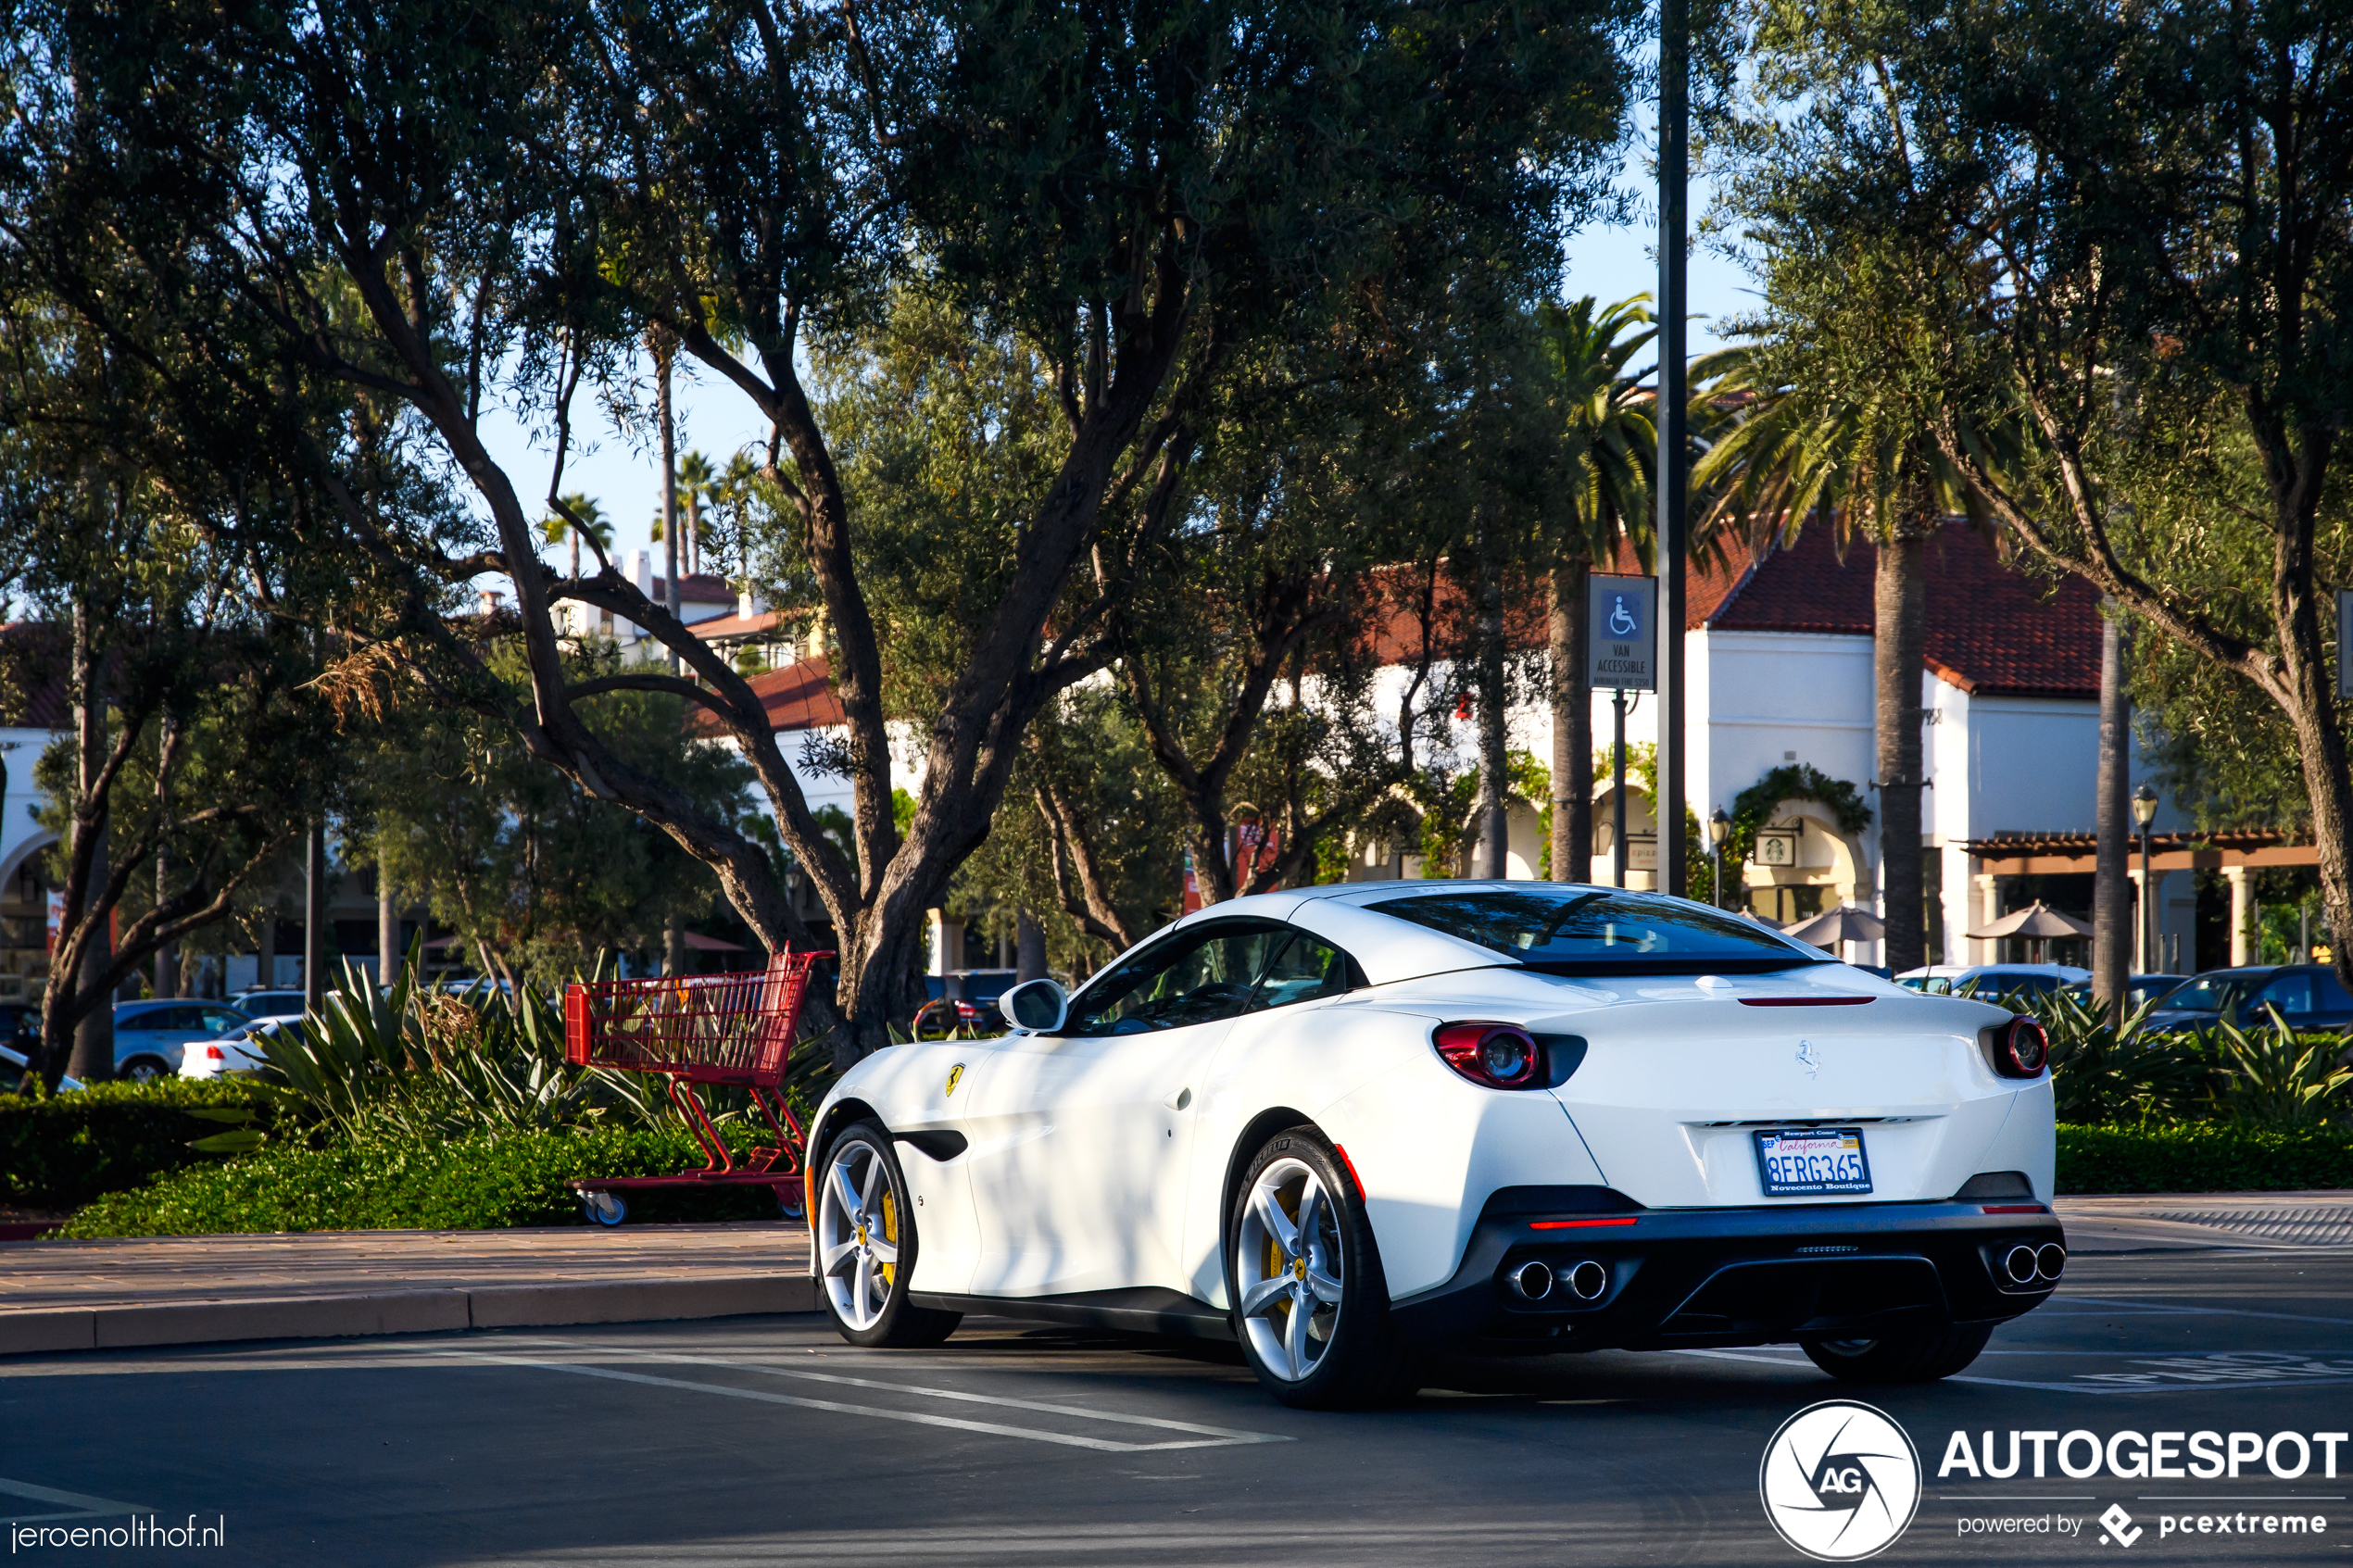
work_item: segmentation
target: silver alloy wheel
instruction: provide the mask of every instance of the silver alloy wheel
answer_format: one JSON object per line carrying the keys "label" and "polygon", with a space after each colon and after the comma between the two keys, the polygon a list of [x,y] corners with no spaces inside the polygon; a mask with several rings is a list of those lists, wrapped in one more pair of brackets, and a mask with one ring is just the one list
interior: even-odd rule
{"label": "silver alloy wheel", "polygon": [[1300,1160],[1286,1158],[1270,1164],[1254,1182],[1237,1229],[1235,1269],[1242,1324],[1259,1362],[1276,1376],[1296,1383],[1312,1374],[1331,1344],[1342,1300],[1344,1279],[1338,1211],[1315,1173]]}
{"label": "silver alloy wheel", "polygon": [[849,1138],[839,1145],[822,1185],[818,1239],[826,1290],[835,1313],[853,1331],[873,1328],[888,1304],[899,1257],[900,1204],[879,1150],[862,1138]]}

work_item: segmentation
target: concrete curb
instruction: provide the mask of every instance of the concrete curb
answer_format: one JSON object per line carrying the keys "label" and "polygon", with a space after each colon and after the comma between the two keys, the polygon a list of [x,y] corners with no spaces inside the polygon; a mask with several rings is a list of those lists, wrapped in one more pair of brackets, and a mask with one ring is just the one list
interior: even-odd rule
{"label": "concrete curb", "polygon": [[115,1303],[90,1307],[0,1311],[0,1356],[262,1339],[360,1336],[488,1328],[698,1319],[738,1315],[811,1312],[817,1309],[814,1282],[804,1275],[746,1275],[530,1285],[158,1303]]}

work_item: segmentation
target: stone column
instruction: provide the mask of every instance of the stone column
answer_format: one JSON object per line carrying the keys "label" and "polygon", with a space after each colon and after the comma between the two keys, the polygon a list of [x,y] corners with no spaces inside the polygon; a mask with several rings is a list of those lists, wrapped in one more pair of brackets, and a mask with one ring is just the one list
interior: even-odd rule
{"label": "stone column", "polygon": [[2250,955],[2252,941],[2253,895],[2249,869],[2243,866],[2222,867],[2222,873],[2230,886],[2232,901],[2230,951],[2232,967],[2241,967],[2256,961]]}
{"label": "stone column", "polygon": [[[2000,917],[2000,884],[2005,879],[1994,873],[1978,873],[1974,879],[1981,895],[1981,912],[1977,924],[1982,929]],[[1972,937],[1969,962],[1982,964],[1998,961],[1998,940]]]}

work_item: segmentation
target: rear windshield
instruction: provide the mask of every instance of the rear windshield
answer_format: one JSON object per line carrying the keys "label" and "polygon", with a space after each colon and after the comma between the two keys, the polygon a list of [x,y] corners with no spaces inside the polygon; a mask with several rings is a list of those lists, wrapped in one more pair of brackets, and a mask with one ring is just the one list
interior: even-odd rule
{"label": "rear windshield", "polygon": [[1629,892],[1563,886],[1532,886],[1526,890],[1465,890],[1387,899],[1367,907],[1378,912],[1481,946],[1546,972],[1564,974],[1762,972],[1833,960],[1818,949],[1798,946],[1755,922],[1677,900]]}
{"label": "rear windshield", "polygon": [[2266,978],[2264,974],[2212,974],[2197,978],[2165,996],[2163,1005],[2167,1010],[2228,1011]]}

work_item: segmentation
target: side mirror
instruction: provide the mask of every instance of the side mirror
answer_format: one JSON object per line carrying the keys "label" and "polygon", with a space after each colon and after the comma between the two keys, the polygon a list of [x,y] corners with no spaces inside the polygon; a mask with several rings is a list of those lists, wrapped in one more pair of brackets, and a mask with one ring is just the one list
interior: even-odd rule
{"label": "side mirror", "polygon": [[1040,978],[1013,987],[1001,994],[998,1003],[1002,1013],[1014,1027],[1026,1031],[1051,1034],[1059,1030],[1065,1020],[1068,998],[1059,983],[1051,978]]}

